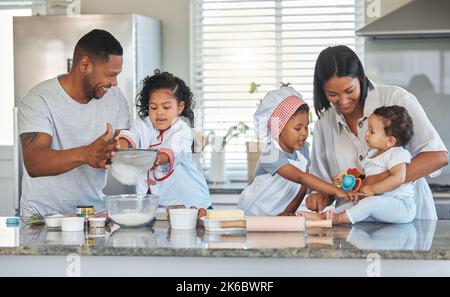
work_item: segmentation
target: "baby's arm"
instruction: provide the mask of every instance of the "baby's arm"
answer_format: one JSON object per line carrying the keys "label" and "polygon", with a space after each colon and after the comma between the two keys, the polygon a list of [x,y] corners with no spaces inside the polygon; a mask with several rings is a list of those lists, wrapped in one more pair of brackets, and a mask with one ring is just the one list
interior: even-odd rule
{"label": "baby's arm", "polygon": [[395,166],[388,170],[389,176],[383,180],[371,185],[364,185],[359,191],[365,194],[370,195],[380,194],[391,191],[397,188],[402,185],[405,181],[406,175],[406,163],[402,163]]}

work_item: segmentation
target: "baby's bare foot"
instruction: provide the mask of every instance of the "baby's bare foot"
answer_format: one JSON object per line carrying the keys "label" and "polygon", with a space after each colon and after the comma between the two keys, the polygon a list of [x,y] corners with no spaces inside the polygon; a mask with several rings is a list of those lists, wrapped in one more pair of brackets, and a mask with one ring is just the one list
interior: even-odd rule
{"label": "baby's bare foot", "polygon": [[309,220],[322,220],[326,219],[326,214],[323,214],[315,212],[300,211],[295,214],[298,216],[302,216]]}

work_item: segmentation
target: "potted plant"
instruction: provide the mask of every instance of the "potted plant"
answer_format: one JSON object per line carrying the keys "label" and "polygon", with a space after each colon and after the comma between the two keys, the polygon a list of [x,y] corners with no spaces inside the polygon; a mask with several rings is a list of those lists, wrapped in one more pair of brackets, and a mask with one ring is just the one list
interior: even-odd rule
{"label": "potted plant", "polygon": [[254,140],[246,142],[247,164],[247,179],[250,185],[253,181],[254,175],[258,161],[265,147],[265,143],[256,139],[254,139]]}
{"label": "potted plant", "polygon": [[[258,161],[261,155],[265,145],[265,143],[255,138],[254,140],[246,142],[247,164],[247,179],[250,185],[253,181],[254,175]],[[250,85],[249,93],[254,94],[258,92],[258,88],[262,85],[255,82],[251,82]],[[280,81],[281,86],[288,86],[289,83],[286,84]],[[260,104],[258,102],[257,106]]]}
{"label": "potted plant", "polygon": [[203,172],[203,168],[202,164],[203,160],[203,153],[206,146],[211,143],[211,138],[213,134],[214,133],[210,131],[208,134],[204,134],[200,129],[194,128],[194,141],[192,149],[192,159],[194,164],[200,172]]}
{"label": "potted plant", "polygon": [[226,176],[225,157],[225,149],[226,145],[230,142],[230,140],[242,134],[246,134],[249,128],[245,123],[240,122],[235,125],[230,127],[224,137],[213,134],[212,141],[211,164],[210,168],[209,181],[215,183],[225,183],[227,180]]}

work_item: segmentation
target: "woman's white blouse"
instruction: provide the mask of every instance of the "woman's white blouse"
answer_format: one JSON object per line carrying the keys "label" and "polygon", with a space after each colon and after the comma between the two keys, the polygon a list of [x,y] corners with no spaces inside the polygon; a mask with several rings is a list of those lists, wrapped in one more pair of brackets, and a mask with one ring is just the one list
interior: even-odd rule
{"label": "woman's white blouse", "polygon": [[[358,136],[354,135],[350,130],[343,116],[332,105],[327,111],[323,112],[320,118],[315,124],[313,138],[311,162],[311,173],[329,182],[333,181],[332,177],[349,168],[356,167],[363,173],[363,161],[368,151],[365,135],[368,123],[367,119],[376,108],[383,106],[397,105],[405,107],[408,111],[413,121],[414,129],[414,136],[406,147],[413,157],[422,152],[433,151],[448,151],[439,135],[431,123],[417,99],[414,95],[399,87],[373,84],[375,89],[369,91],[365,103],[363,118],[358,120],[357,128]],[[431,191],[425,179],[421,178],[415,182],[415,198],[417,209],[416,219],[437,219],[436,212]],[[345,201],[337,199],[336,206],[342,205]],[[435,176],[440,175],[440,170],[430,175]]]}

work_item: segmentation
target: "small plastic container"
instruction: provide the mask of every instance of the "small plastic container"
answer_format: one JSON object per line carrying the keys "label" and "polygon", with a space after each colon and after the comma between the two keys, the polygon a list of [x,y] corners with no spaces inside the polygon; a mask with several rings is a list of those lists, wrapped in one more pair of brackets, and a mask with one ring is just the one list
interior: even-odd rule
{"label": "small plastic container", "polygon": [[76,213],[78,217],[84,217],[85,219],[85,223],[88,223],[88,220],[89,218],[94,216],[94,208],[92,205],[89,205],[85,206],[77,206],[77,208]]}
{"label": "small plastic container", "polygon": [[19,218],[17,217],[10,217],[12,218],[7,218],[6,221],[6,226],[9,227],[18,227],[19,225]]}
{"label": "small plastic container", "polygon": [[83,217],[66,217],[61,219],[61,225],[62,231],[71,231],[69,232],[83,231],[84,229],[85,218]]}
{"label": "small plastic container", "polygon": [[61,228],[61,221],[65,216],[61,214],[51,214],[53,215],[49,215],[45,216],[45,222],[48,228]]}
{"label": "small plastic container", "polygon": [[106,217],[90,217],[89,220],[89,227],[92,228],[105,228]]}
{"label": "small plastic container", "polygon": [[178,208],[180,209],[170,209],[169,211],[170,223],[172,229],[180,229],[185,230],[190,229],[194,229],[196,228],[198,209]]}

